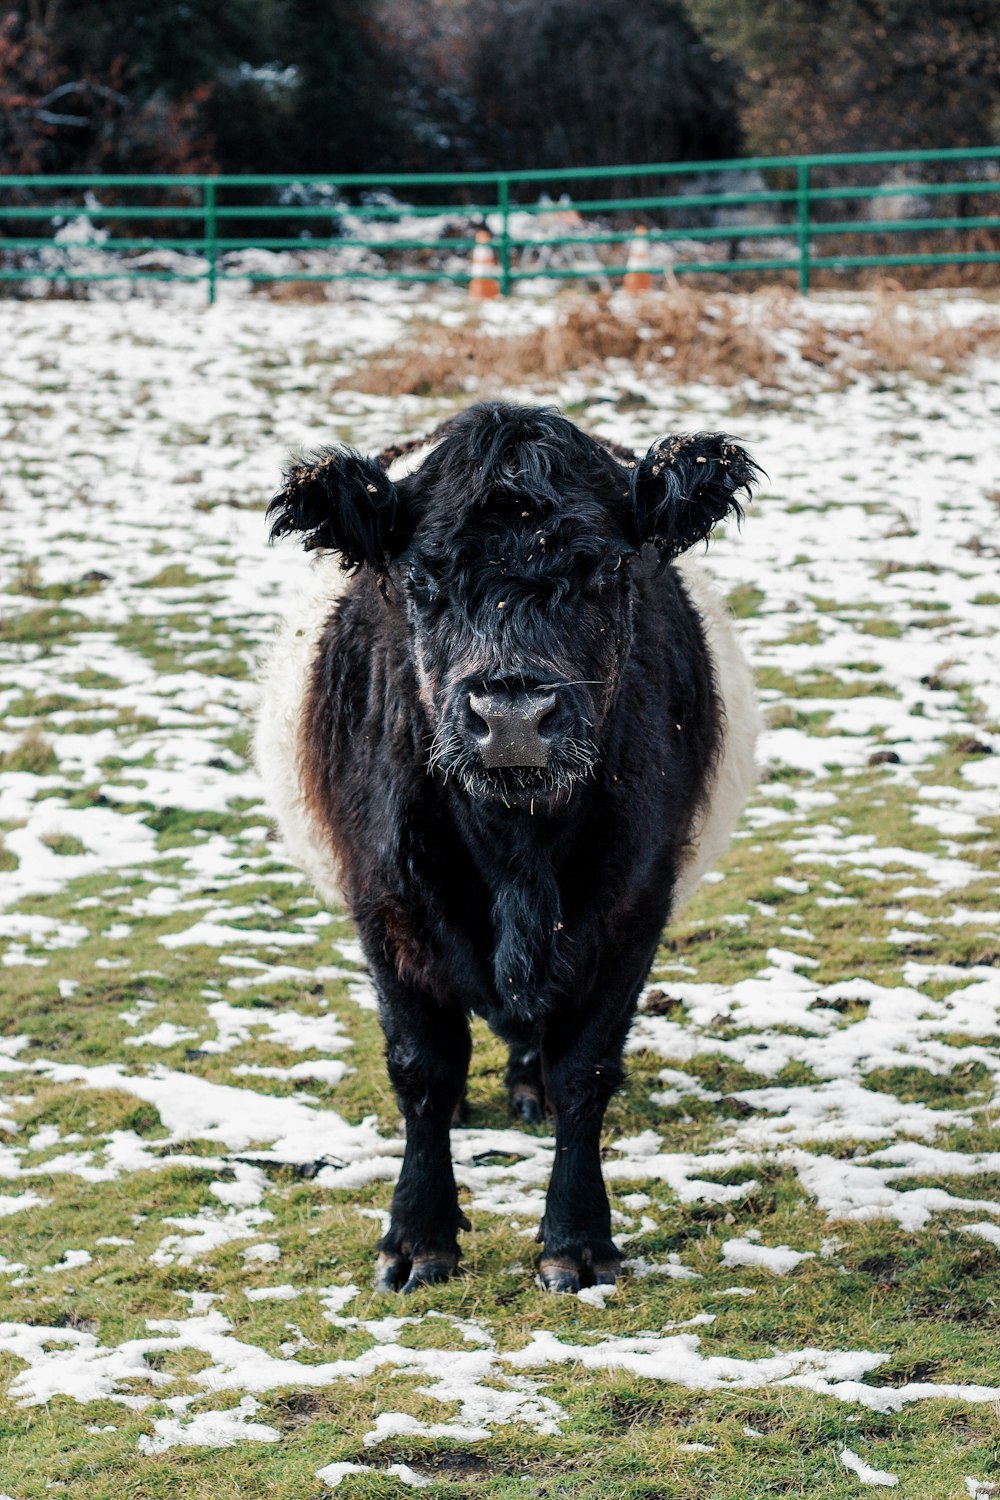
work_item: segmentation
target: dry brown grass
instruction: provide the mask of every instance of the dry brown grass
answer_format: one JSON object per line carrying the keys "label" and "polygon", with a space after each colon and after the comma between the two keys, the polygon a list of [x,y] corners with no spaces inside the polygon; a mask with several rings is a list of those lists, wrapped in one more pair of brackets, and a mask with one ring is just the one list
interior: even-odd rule
{"label": "dry brown grass", "polygon": [[765,386],[802,385],[804,365],[815,372],[818,385],[845,384],[858,373],[908,372],[923,379],[963,370],[974,356],[1000,350],[1000,312],[958,327],[892,282],[869,294],[870,317],[848,326],[825,326],[820,314],[781,287],[742,296],[679,286],[632,301],[606,294],[564,296],[550,325],[512,334],[486,329],[475,311],[457,328],[420,320],[403,343],[378,354],[342,384],[373,395],[473,395],[486,386],[551,385],[571,372],[597,371],[616,361],[640,377],[652,375],[672,383],[706,382],[727,387],[751,378]]}
{"label": "dry brown grass", "polygon": [[317,280],[301,279],[284,281],[258,281],[251,284],[252,294],[262,296],[273,303],[284,304],[298,303],[314,305],[328,301],[328,283]]}
{"label": "dry brown grass", "polygon": [[662,369],[675,382],[705,380],[730,385],[750,375],[768,381],[776,358],[771,347],[755,326],[741,318],[738,300],[681,289],[643,298],[630,307],[602,292],[589,297],[566,296],[552,324],[517,334],[486,331],[473,314],[467,324],[452,328],[421,322],[403,345],[374,357],[365,369],[348,381],[353,388],[372,394],[456,394],[473,390],[480,384],[551,384],[570,371],[602,368],[610,361],[624,361],[639,375]]}
{"label": "dry brown grass", "polygon": [[927,310],[926,305],[918,305],[897,283],[886,283],[874,292],[870,322],[861,332],[861,348],[878,368],[888,372],[908,372],[925,378],[940,373],[957,373],[966,368],[973,358],[1000,351],[1000,313],[958,326],[949,323],[942,310]]}

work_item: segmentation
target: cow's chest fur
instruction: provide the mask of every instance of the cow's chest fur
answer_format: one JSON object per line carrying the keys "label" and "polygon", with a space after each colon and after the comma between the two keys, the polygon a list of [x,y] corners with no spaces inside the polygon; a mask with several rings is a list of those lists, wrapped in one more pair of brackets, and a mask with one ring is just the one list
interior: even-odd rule
{"label": "cow's chest fur", "polygon": [[427,768],[432,727],[419,700],[411,641],[403,617],[362,579],[329,619],[317,647],[300,729],[300,771],[308,802],[334,848],[347,897],[377,978],[415,986],[439,1003],[476,1011],[508,1040],[536,1028],[553,1008],[571,1002],[582,981],[636,923],[661,927],[668,917],[674,883],[718,753],[720,726],[709,651],[700,623],[676,578],[645,579],[636,633],[620,674],[596,773],[559,802],[513,809],[480,801]]}

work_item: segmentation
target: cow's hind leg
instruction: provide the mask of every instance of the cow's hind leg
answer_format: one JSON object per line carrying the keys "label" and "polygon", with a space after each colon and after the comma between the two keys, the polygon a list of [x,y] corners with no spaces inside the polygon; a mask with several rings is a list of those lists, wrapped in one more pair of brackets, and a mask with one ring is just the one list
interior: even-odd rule
{"label": "cow's hind leg", "polygon": [[375,1289],[413,1291],[419,1287],[447,1280],[456,1269],[459,1256],[457,1230],[470,1227],[459,1208],[450,1151],[449,1133],[455,1112],[463,1097],[471,1046],[468,1023],[461,1011],[425,1001],[421,995],[411,992],[387,1005],[383,994],[382,1021],[387,1041],[387,1065],[405,1121],[406,1139],[403,1162],[392,1204],[390,1224],[379,1242],[375,1278]]}
{"label": "cow's hind leg", "polygon": [[542,1071],[540,1050],[537,1040],[514,1041],[510,1045],[505,1080],[510,1106],[516,1117],[529,1124],[540,1124],[547,1113],[547,1101]]}

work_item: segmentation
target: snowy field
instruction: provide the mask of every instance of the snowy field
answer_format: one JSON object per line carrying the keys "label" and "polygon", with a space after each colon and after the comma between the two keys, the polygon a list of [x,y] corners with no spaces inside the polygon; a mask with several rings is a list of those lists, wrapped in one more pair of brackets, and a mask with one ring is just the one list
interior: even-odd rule
{"label": "snowy field", "polygon": [[[1000,1147],[991,1110],[1000,1070],[1000,464],[1000,363],[983,359],[933,379],[864,375],[822,391],[808,369],[780,387],[668,385],[610,365],[518,396],[558,404],[586,429],[642,449],[666,432],[723,428],[745,441],[770,476],[745,528],[716,540],[710,562],[743,626],[768,716],[760,782],[733,849],[665,942],[629,1043],[630,1084],[609,1112],[605,1169],[629,1273],[620,1286],[552,1300],[535,1287],[530,1261],[553,1149],[547,1129],[515,1129],[505,1116],[495,1044],[478,1031],[469,1127],[452,1132],[467,1233],[464,1277],[401,1302],[369,1293],[371,1259],[402,1151],[361,956],[347,919],[321,907],[270,838],[247,755],[256,659],[309,565],[294,549],[267,549],[263,512],[288,451],[340,439],[371,451],[428,429],[460,402],[352,394],[349,377],[420,315],[460,323],[472,314],[453,293],[428,304],[385,290],[310,306],[230,293],[211,311],[183,292],[149,301],[0,302],[0,1178],[0,1499],[141,1497],[379,1495],[421,1486],[446,1495],[843,1496],[877,1485],[926,1500],[1000,1494],[996,1424],[1000,1390]],[[552,316],[543,303],[516,302],[483,314],[494,331]],[[863,300],[810,303],[820,321],[864,320]]]}

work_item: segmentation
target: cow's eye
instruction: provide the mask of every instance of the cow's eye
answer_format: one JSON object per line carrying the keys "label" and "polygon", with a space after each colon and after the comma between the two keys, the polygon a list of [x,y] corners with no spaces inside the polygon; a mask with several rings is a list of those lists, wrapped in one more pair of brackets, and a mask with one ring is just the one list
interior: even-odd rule
{"label": "cow's eye", "polygon": [[609,580],[621,569],[624,559],[624,554],[619,554],[613,558],[606,560],[600,570],[600,578],[603,580]]}
{"label": "cow's eye", "polygon": [[411,563],[407,570],[406,578],[414,593],[425,598],[432,597],[435,591],[435,581],[427,570],[418,563]]}

